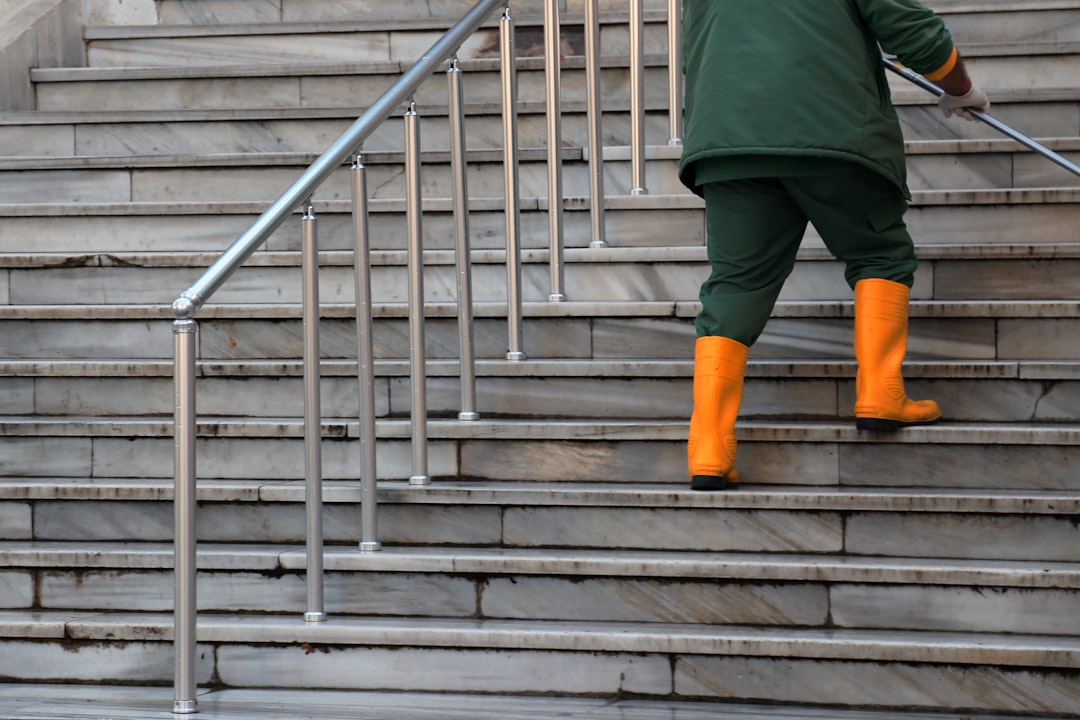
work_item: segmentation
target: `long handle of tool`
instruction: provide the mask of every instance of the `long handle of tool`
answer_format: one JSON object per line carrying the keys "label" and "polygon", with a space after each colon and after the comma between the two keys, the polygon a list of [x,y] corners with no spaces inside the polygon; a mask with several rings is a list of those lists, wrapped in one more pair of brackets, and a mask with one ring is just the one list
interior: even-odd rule
{"label": "long handle of tool", "polygon": [[[978,110],[968,109],[970,113],[980,121],[1057,164],[1075,175],[1080,176],[1080,166],[1044,146],[1036,141],[994,118],[988,114]],[[882,61],[887,69],[906,79],[940,98],[945,94],[943,90],[935,84],[907,68],[883,56]]]}

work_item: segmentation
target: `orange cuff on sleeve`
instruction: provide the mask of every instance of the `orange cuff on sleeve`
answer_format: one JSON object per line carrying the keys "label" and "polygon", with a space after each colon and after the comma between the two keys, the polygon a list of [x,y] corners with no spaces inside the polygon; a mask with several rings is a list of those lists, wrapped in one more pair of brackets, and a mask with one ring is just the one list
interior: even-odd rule
{"label": "orange cuff on sleeve", "polygon": [[955,68],[959,58],[958,51],[954,46],[947,62],[936,70],[923,76],[928,80],[934,82],[944,79]]}

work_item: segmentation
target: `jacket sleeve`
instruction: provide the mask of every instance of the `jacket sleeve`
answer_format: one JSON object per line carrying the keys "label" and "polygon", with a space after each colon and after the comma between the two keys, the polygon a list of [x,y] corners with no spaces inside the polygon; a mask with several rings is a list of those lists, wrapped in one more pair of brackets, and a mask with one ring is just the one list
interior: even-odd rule
{"label": "jacket sleeve", "polygon": [[942,19],[917,0],[854,0],[867,26],[885,52],[896,56],[905,65],[922,75],[936,75],[955,62],[954,46],[951,34]]}

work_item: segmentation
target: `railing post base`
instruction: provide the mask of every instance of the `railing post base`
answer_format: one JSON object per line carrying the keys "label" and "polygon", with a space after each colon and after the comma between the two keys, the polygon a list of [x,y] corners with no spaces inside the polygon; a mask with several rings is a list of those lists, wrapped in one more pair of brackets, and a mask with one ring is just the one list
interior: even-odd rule
{"label": "railing post base", "polygon": [[172,714],[192,714],[198,712],[197,701],[193,700],[174,700]]}
{"label": "railing post base", "polygon": [[458,420],[460,421],[471,422],[478,421],[480,418],[479,412],[460,412],[458,415]]}
{"label": "railing post base", "polygon": [[359,549],[361,553],[373,553],[381,550],[382,546],[381,542],[375,541],[364,541],[359,544]]}
{"label": "railing post base", "polygon": [[323,611],[309,611],[304,613],[304,620],[308,623],[312,623],[325,622],[327,619],[327,613]]}

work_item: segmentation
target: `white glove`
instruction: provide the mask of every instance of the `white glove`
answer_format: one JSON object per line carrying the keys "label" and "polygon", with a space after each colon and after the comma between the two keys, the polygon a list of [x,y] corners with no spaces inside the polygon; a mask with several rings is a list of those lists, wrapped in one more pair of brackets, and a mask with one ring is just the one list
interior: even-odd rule
{"label": "white glove", "polygon": [[944,95],[939,99],[939,106],[942,110],[946,118],[951,117],[954,113],[966,120],[971,121],[977,120],[967,109],[974,109],[985,113],[989,110],[990,104],[988,96],[973,85],[970,90],[962,96]]}

